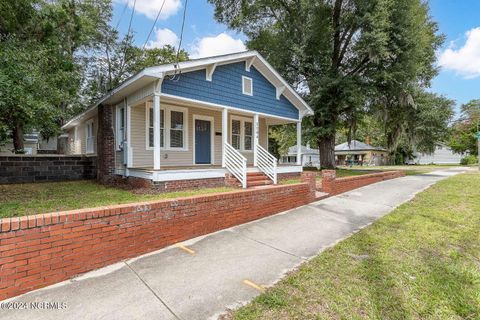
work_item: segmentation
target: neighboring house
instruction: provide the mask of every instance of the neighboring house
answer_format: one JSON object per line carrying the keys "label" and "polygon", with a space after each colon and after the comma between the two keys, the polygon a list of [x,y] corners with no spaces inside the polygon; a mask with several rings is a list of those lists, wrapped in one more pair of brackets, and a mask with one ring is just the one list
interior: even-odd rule
{"label": "neighboring house", "polygon": [[417,164],[460,164],[461,159],[464,155],[457,153],[453,152],[451,148],[446,145],[442,143],[437,143],[434,152],[430,154],[424,153],[418,153],[418,152],[414,154],[414,163]]}
{"label": "neighboring house", "polygon": [[[30,133],[24,134],[24,154],[29,155],[33,155],[49,153],[56,153],[57,149],[57,138],[55,137],[48,139],[44,139],[39,132],[34,130]],[[3,156],[14,155],[13,150],[13,141],[8,141],[5,145],[0,147],[0,155]]]}
{"label": "neighboring house", "polygon": [[[301,163],[303,167],[315,167],[319,168],[320,166],[319,149],[312,149],[307,143],[307,146],[301,146],[301,152],[300,150],[301,158]],[[297,146],[293,146],[288,149],[288,152],[286,156],[282,156],[279,163],[286,164],[296,164],[297,162],[298,149]]]}
{"label": "neighboring house", "polygon": [[347,165],[351,164],[360,165],[375,165],[375,166],[387,164],[387,158],[388,154],[387,150],[381,147],[374,147],[369,144],[361,142],[357,140],[352,140],[350,143],[346,142],[335,146],[335,151],[336,161],[337,165]]}
{"label": "neighboring house", "polygon": [[179,181],[192,185],[209,185],[205,180],[225,179],[225,174],[230,173],[246,187],[247,171],[262,172],[275,183],[278,173],[302,172],[301,166],[277,166],[277,161],[268,151],[268,125],[297,123],[297,140],[300,144],[301,122],[303,116],[312,114],[312,110],[305,102],[268,63],[256,50],[200,59],[148,68],[130,78],[101,99],[93,106],[67,123],[62,127],[68,135],[67,152],[71,154],[98,154],[99,179],[104,179],[116,175],[145,179],[167,187],[166,182]]}

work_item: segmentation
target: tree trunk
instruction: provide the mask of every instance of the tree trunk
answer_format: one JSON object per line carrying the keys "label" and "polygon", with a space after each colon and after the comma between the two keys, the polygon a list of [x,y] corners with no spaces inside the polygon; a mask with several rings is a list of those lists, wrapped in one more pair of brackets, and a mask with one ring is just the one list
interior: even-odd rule
{"label": "tree trunk", "polygon": [[335,155],[334,151],[335,145],[335,134],[330,134],[332,135],[320,137],[318,138],[318,142],[320,157],[320,164],[321,168],[332,169],[336,168],[335,167]]}
{"label": "tree trunk", "polygon": [[12,132],[13,139],[14,153],[18,153],[24,149],[24,141],[23,122],[18,120],[17,120],[13,129]]}

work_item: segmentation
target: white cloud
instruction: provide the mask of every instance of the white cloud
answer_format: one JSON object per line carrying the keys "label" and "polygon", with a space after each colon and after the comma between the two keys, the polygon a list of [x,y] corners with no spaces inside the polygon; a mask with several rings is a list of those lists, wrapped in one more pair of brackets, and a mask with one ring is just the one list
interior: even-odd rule
{"label": "white cloud", "polygon": [[445,69],[454,71],[466,78],[474,78],[480,76],[480,27],[478,27],[468,31],[466,34],[467,39],[463,47],[456,49],[452,45],[439,55],[439,65]]}
{"label": "white cloud", "polygon": [[[135,11],[139,13],[143,14],[150,19],[154,20],[160,9],[164,0],[136,0],[135,7]],[[159,18],[163,20],[177,13],[182,5],[181,0],[166,0]],[[128,6],[131,10],[134,4],[134,0],[116,0],[119,2],[124,4],[128,2]]]}
{"label": "white cloud", "polygon": [[179,39],[177,35],[171,30],[167,28],[162,28],[164,29],[156,29],[155,32],[155,36],[154,40],[151,40],[147,43],[146,47],[150,49],[151,48],[161,48],[165,46],[166,45],[170,45],[176,47],[178,47],[179,41]]}
{"label": "white cloud", "polygon": [[212,56],[244,51],[246,50],[246,48],[242,41],[243,40],[233,38],[229,35],[225,33],[221,33],[217,36],[205,37],[199,39],[193,44],[190,56],[193,58],[198,58]]}

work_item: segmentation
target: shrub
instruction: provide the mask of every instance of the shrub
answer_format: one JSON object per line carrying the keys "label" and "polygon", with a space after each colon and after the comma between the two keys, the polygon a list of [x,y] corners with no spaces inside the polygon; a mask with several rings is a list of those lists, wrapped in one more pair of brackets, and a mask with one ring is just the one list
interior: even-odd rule
{"label": "shrub", "polygon": [[468,155],[461,159],[460,165],[472,165],[477,163],[477,157],[473,155]]}

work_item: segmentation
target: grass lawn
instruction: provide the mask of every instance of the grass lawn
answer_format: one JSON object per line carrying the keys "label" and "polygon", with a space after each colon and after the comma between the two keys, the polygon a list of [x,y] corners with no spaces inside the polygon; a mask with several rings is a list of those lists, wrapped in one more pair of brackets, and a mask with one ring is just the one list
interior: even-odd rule
{"label": "grass lawn", "polygon": [[129,191],[111,187],[104,186],[91,181],[73,181],[71,182],[60,182],[29,184],[22,184],[0,185],[0,218],[67,210],[93,207],[142,201],[173,198],[220,192],[225,192],[235,190],[232,188],[215,188],[167,193],[152,195],[145,195],[135,194]]}
{"label": "grass lawn", "polygon": [[470,173],[456,176],[440,182],[368,227],[320,254],[287,276],[274,287],[231,315],[235,319],[480,319],[480,173]]}

